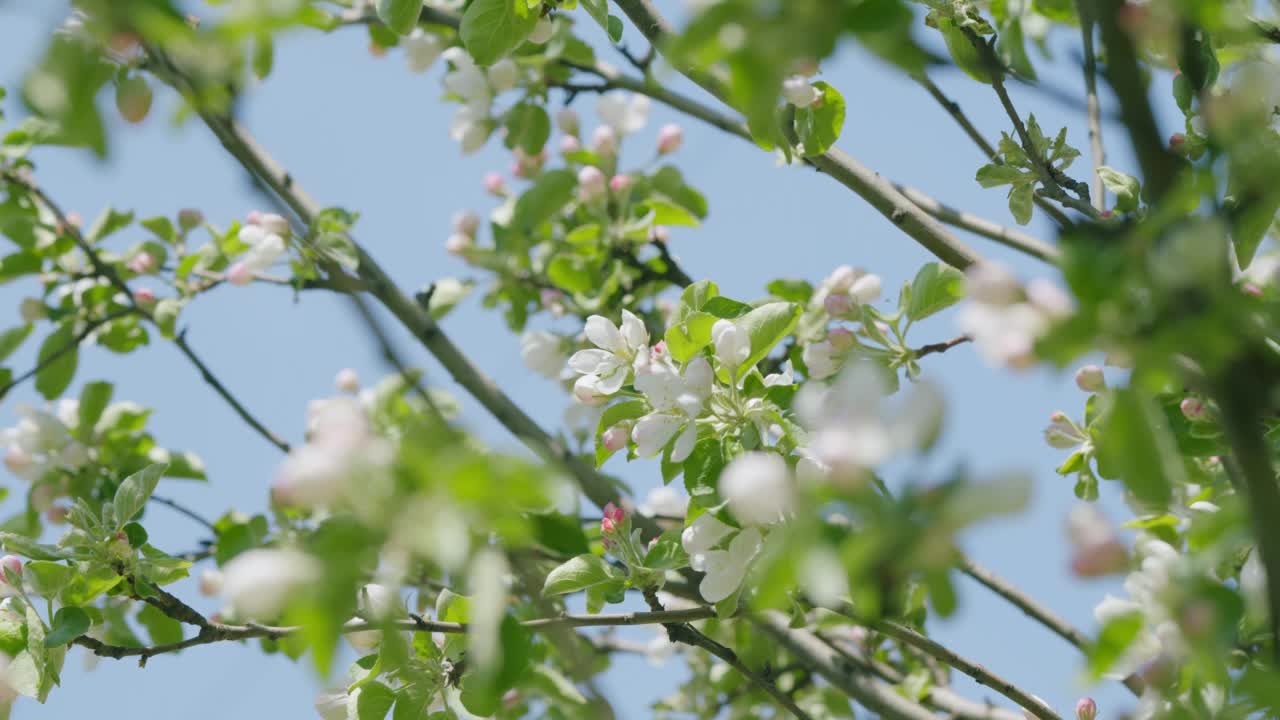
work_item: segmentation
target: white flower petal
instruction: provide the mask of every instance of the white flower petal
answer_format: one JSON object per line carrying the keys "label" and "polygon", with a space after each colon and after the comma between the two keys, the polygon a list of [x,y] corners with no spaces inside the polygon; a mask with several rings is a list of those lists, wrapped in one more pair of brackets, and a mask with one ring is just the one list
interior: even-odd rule
{"label": "white flower petal", "polygon": [[593,315],[587,318],[585,326],[585,332],[587,339],[599,348],[618,354],[623,353],[627,349],[621,333],[616,325],[605,317],[597,315]]}
{"label": "white flower petal", "polygon": [[687,421],[683,416],[678,416],[666,413],[654,412],[640,418],[632,431],[632,438],[636,444],[638,454],[645,457],[650,457],[658,454],[679,431]]}

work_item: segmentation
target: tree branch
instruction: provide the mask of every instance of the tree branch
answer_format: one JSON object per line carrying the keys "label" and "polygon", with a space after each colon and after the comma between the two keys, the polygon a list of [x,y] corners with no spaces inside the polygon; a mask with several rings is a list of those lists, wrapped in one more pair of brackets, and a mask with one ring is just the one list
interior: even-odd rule
{"label": "tree branch", "polygon": [[290,453],[291,446],[260,422],[231,392],[215,375],[190,346],[186,340],[187,329],[185,328],[174,337],[174,344],[185,357],[198,369],[204,382],[212,388],[233,410],[240,418],[266,440],[283,452]]}
{"label": "tree branch", "polygon": [[[938,86],[923,72],[912,76],[953,119],[991,162],[998,164],[1004,164],[997,151],[976,127],[963,111],[959,104],[944,94]],[[1062,228],[1072,225],[1070,218],[1059,208],[1047,199],[1037,196],[1032,199],[1038,207],[1047,214]],[[945,218],[940,218],[945,222],[950,222]],[[1001,240],[998,236],[991,239]],[[975,229],[980,234],[986,234]]]}
{"label": "tree branch", "polygon": [[[601,507],[617,498],[618,489],[614,481],[600,474],[561,442],[547,433],[457,348],[425,309],[399,289],[372,256],[352,238],[358,265],[357,275],[363,282],[363,288],[378,300],[444,367],[451,377],[472,395],[502,424],[534,452],[568,471],[591,501]],[[234,158],[287,205],[304,225],[309,226],[323,207],[294,181],[293,177],[263,149],[243,127],[229,117],[199,106],[189,80],[162,54],[151,51],[159,76],[192,102],[205,124]],[[651,523],[637,519],[648,532],[656,529]]]}
{"label": "tree branch", "polygon": [[215,537],[220,533],[212,522],[193,510],[171,499],[152,494],[148,501],[168,507],[182,515],[205,527],[212,532]]}
{"label": "tree branch", "polygon": [[[1005,246],[1019,251],[1050,263],[1056,264],[1060,258],[1060,253],[1056,247],[1030,235],[944,204],[917,189],[895,183],[894,187],[908,199],[935,218],[946,224],[966,230],[995,241]],[[1037,197],[1038,205],[1060,212],[1055,206]]]}
{"label": "tree branch", "polygon": [[1103,143],[1100,107],[1097,91],[1096,77],[1097,73],[1096,57],[1093,40],[1095,24],[1093,16],[1093,0],[1076,0],[1077,11],[1080,19],[1084,60],[1083,70],[1087,97],[1087,118],[1093,168],[1091,195],[1094,207],[1100,212],[1105,210],[1105,188],[1098,168],[1105,165],[1105,151]]}
{"label": "tree branch", "polygon": [[967,335],[961,335],[946,341],[937,343],[927,344],[915,349],[909,351],[917,358],[921,358],[931,354],[943,353],[957,346],[972,341],[971,337]]}
{"label": "tree branch", "polygon": [[41,371],[65,355],[78,347],[92,333],[107,323],[134,313],[134,308],[127,308],[109,314],[99,319],[88,322],[85,327],[65,344],[34,365],[31,369],[16,377],[0,388],[0,399],[4,398],[13,388],[35,376]]}
{"label": "tree branch", "polygon": [[[800,720],[811,720],[810,716],[803,710],[797,706],[793,698],[779,689],[771,680],[757,673],[739,659],[733,650],[721,644],[685,623],[663,623],[671,641],[701,648],[722,660],[741,674],[752,684],[764,691],[779,704]],[[662,612],[663,608],[654,590],[650,589],[645,591],[644,596],[651,609],[656,612]]]}

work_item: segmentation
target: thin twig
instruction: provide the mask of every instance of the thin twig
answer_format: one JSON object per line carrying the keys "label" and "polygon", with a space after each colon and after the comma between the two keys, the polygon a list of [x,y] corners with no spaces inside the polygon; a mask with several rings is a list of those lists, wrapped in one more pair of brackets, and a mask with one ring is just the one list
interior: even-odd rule
{"label": "thin twig", "polygon": [[971,341],[972,337],[965,335],[961,335],[946,341],[924,345],[910,351],[915,358],[921,358],[931,354],[943,353],[957,346]]}
{"label": "thin twig", "polygon": [[[958,103],[946,95],[942,91],[924,72],[912,76],[954,120],[971,140],[993,164],[1004,164],[998,152],[970,120]],[[1070,218],[1059,208],[1048,199],[1037,196],[1033,200],[1038,207],[1047,214],[1062,228],[1072,225]],[[998,236],[991,239],[1001,240]],[[945,218],[941,218],[945,222],[949,221]],[[913,202],[920,203],[913,198]]]}
{"label": "thin twig", "polygon": [[[790,695],[782,691],[769,679],[758,673],[741,661],[733,650],[709,637],[687,624],[678,622],[672,622],[663,624],[671,641],[701,648],[722,660],[741,674],[751,683],[765,692],[790,713],[801,720],[811,720],[810,716],[798,706]],[[648,590],[643,594],[651,609],[656,612],[663,611],[661,603],[658,599],[655,591]]]}
{"label": "thin twig", "polygon": [[170,499],[152,494],[148,501],[168,507],[210,530],[215,537],[220,533],[213,523],[198,513],[182,504]]}
{"label": "thin twig", "polygon": [[4,398],[13,388],[31,378],[70,352],[76,349],[88,336],[101,327],[117,319],[134,313],[134,308],[128,308],[111,313],[99,319],[90,322],[79,332],[66,343],[36,363],[31,369],[16,377],[0,388],[0,399]]}
{"label": "thin twig", "polygon": [[1101,212],[1105,210],[1105,189],[1099,169],[1105,165],[1105,152],[1103,141],[1100,106],[1097,91],[1097,67],[1094,46],[1094,35],[1093,0],[1077,0],[1076,5],[1080,20],[1084,60],[1083,71],[1087,96],[1087,118],[1093,168],[1091,195],[1094,207]]}
{"label": "thin twig", "polygon": [[174,337],[174,343],[182,354],[198,369],[204,382],[208,385],[253,429],[261,436],[283,452],[288,453],[291,449],[289,444],[263,425],[230,391],[213,373],[212,371],[194,351],[186,340],[187,329],[184,329]]}
{"label": "thin twig", "polygon": [[[995,241],[1005,246],[1019,251],[1050,263],[1056,264],[1060,258],[1060,253],[1057,248],[1041,240],[1021,231],[1007,227],[965,211],[948,206],[917,189],[895,183],[895,188],[910,200],[930,215],[949,225],[969,231]],[[1037,197],[1042,203],[1041,207],[1058,208]]]}

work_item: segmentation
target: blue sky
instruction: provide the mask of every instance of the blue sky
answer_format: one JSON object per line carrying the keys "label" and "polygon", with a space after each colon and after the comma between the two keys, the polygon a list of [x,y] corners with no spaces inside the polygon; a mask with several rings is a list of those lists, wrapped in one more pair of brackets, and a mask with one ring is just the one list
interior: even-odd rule
{"label": "blue sky", "polygon": [[[463,207],[486,212],[493,204],[480,185],[483,173],[510,165],[500,146],[466,158],[446,135],[452,107],[440,102],[439,65],[426,76],[409,74],[399,54],[373,59],[359,30],[326,36],[304,32],[279,39],[274,73],[243,100],[242,121],[320,202],[360,212],[355,235],[402,285],[414,290],[440,277],[476,275],[442,249],[452,213]],[[755,298],[774,277],[822,278],[838,264],[863,265],[896,289],[932,257],[856,196],[813,170],[776,167],[773,156],[656,105],[647,129],[624,144],[623,161],[644,162],[662,123],[679,120],[686,128],[686,144],[675,158],[688,180],[706,194],[712,212],[702,228],[673,231],[671,247],[691,276],[714,279],[728,296]],[[1092,606],[1118,582],[1080,582],[1070,577],[1063,517],[1074,502],[1071,482],[1052,473],[1063,454],[1044,445],[1039,434],[1053,409],[1081,415],[1084,398],[1067,375],[1043,371],[1014,374],[985,367],[970,347],[924,360],[925,375],[944,386],[949,408],[944,441],[928,468],[961,461],[977,474],[1020,468],[1034,475],[1033,502],[1025,514],[985,525],[963,536],[963,549],[1073,622],[1092,631]],[[386,372],[346,300],[321,293],[293,294],[274,287],[225,287],[190,305],[182,315],[189,342],[267,425],[294,442],[300,438],[307,400],[328,394],[336,370],[354,366],[367,381]],[[217,645],[152,660],[144,671],[131,662],[104,660],[90,673],[78,648],[46,707],[20,701],[16,718],[106,716],[145,719],[171,717],[176,709],[192,720],[231,717],[309,718],[317,681],[310,668],[239,645]],[[152,116],[140,127],[111,121],[111,156],[105,163],[69,149],[41,149],[36,155],[39,179],[61,204],[90,220],[108,205],[135,210],[143,217],[195,207],[219,225],[267,205],[201,124],[173,125],[174,97],[159,90]],[[209,467],[209,484],[166,482],[161,492],[216,516],[230,507],[260,511],[280,454],[239,421],[168,342],[159,340],[126,358],[87,348],[70,395],[90,379],[115,380],[117,396],[153,407],[152,429],[162,444],[198,451]],[[849,107],[840,147],[891,179],[918,187],[945,202],[1011,224],[1002,190],[982,190],[972,177],[984,158],[925,92],[907,78],[849,46],[824,66],[823,78],[842,90]],[[961,609],[952,619],[930,625],[940,639],[1068,713],[1081,692],[1079,652],[982,589],[961,579]],[[517,339],[473,298],[445,320],[444,329],[512,398],[550,428],[560,424],[565,395],[520,365]],[[12,91],[60,19],[64,3],[0,3],[0,81]],[[686,671],[677,662],[655,670],[639,659],[619,660],[601,683],[624,719],[649,717],[646,703],[672,689]],[[497,448],[519,451],[516,442],[405,336],[398,337],[407,358],[461,400],[466,425]],[[1008,123],[991,91],[954,71],[934,78],[993,140]],[[1067,124],[1070,141],[1088,154],[1083,113],[1032,89],[1013,87],[1014,100],[1049,132]],[[146,517],[154,543],[175,552],[201,539],[201,528],[161,507]],[[1079,94],[1077,37],[1063,30],[1052,42],[1057,63],[1041,71],[1046,82]],[[985,256],[1006,261],[1028,278],[1048,269],[977,237],[970,244]],[[656,465],[615,461],[608,469],[627,478],[640,496],[659,478]],[[0,327],[16,323],[19,298],[36,293],[33,283],[0,285]],[[955,336],[952,311],[912,329],[914,345]],[[1132,705],[1132,699],[1114,682],[1090,690],[1107,716]],[[1133,170],[1120,127],[1105,126],[1113,166]],[[28,385],[0,405],[0,424],[12,424],[14,404],[39,399]],[[1114,520],[1124,517],[1114,487],[1103,487],[1103,506]],[[215,610],[185,582],[177,590],[203,610]],[[957,686],[975,698],[992,696],[957,674]],[[18,370],[31,366],[35,342],[11,361]],[[1053,229],[1038,215],[1028,230],[1050,240]],[[22,112],[12,92],[4,107],[11,120]],[[1177,117],[1166,107],[1162,116],[1170,133]],[[578,104],[589,126],[591,97]],[[1086,158],[1072,174],[1085,179]]]}

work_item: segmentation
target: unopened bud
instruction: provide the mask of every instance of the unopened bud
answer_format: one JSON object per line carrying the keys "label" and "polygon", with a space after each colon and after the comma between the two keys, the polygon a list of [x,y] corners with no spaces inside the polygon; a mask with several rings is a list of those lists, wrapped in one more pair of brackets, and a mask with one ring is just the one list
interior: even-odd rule
{"label": "unopened bud", "polygon": [[543,17],[537,23],[528,37],[529,41],[536,44],[544,44],[550,40],[554,33],[554,24],[550,19]]}
{"label": "unopened bud", "polygon": [[15,555],[9,554],[0,558],[0,567],[3,567],[5,575],[11,573],[21,577],[23,573],[23,562],[21,558]]}
{"label": "unopened bud", "polygon": [[475,213],[468,211],[461,211],[453,216],[452,221],[454,232],[472,237],[475,237],[480,224],[480,218]]}
{"label": "unopened bud", "polygon": [[223,586],[223,574],[220,570],[206,569],[201,574],[199,580],[199,591],[201,595],[208,597],[213,597],[220,594]]}
{"label": "unopened bud", "polygon": [[602,434],[602,443],[607,450],[612,451],[617,451],[626,447],[628,443],[630,429],[622,424],[612,426]]}
{"label": "unopened bud", "polygon": [[148,288],[140,288],[133,291],[133,295],[136,302],[141,305],[146,306],[154,304],[157,298],[154,292]]}
{"label": "unopened bud", "polygon": [[1076,709],[1076,716],[1077,720],[1095,720],[1097,716],[1097,706],[1094,700],[1088,697],[1083,697],[1077,702]]}
{"label": "unopened bud", "polygon": [[1102,368],[1096,365],[1086,365],[1078,370],[1075,376],[1075,381],[1078,387],[1084,392],[1095,393],[1105,390],[1107,386],[1104,374]]}
{"label": "unopened bud", "polygon": [[576,137],[580,131],[580,123],[578,114],[573,109],[565,107],[556,113],[556,122],[557,126],[561,132],[567,135]]}
{"label": "unopened bud", "polygon": [[473,247],[474,243],[473,239],[469,236],[455,233],[447,238],[445,245],[446,250],[451,254],[460,256],[464,254]]}
{"label": "unopened bud", "polygon": [[618,141],[616,133],[610,126],[600,126],[594,130],[591,141],[591,149],[600,155],[611,156],[616,153]]}
{"label": "unopened bud", "polygon": [[155,258],[150,253],[144,252],[139,252],[132,257],[126,264],[127,269],[136,274],[147,274],[154,270],[157,264]]}
{"label": "unopened bud", "polygon": [[657,149],[659,154],[663,155],[672,153],[678,150],[681,146],[683,142],[683,130],[678,124],[667,124],[660,129],[657,141]]}
{"label": "unopened bud", "polygon": [[341,392],[354,393],[358,392],[360,388],[359,378],[357,372],[351,368],[343,368],[336,374],[334,382],[336,388]]}
{"label": "unopened bud", "polygon": [[278,235],[282,238],[287,238],[291,232],[291,228],[288,220],[279,214],[271,213],[264,213],[260,215],[258,224],[268,233]]}
{"label": "unopened bud", "polygon": [[186,208],[179,211],[177,216],[179,226],[184,230],[189,231],[198,227],[204,222],[204,217],[201,211],[197,209]]}
{"label": "unopened bud", "polygon": [[1188,420],[1195,421],[1203,420],[1207,415],[1206,409],[1202,401],[1197,398],[1189,396],[1183,399],[1180,404],[1180,409],[1182,413]]}
{"label": "unopened bud", "polygon": [[605,192],[606,178],[599,168],[588,166],[581,169],[578,175],[579,193],[582,199],[586,201],[599,197]]}
{"label": "unopened bud", "polygon": [[505,58],[491,65],[486,73],[492,90],[497,94],[514,88],[519,78],[519,68],[511,58]]}
{"label": "unopened bud", "polygon": [[609,184],[610,189],[615,193],[622,193],[631,187],[632,181],[629,175],[619,174],[611,177]]}
{"label": "unopened bud", "polygon": [[506,188],[504,179],[499,173],[491,172],[485,175],[483,181],[485,190],[491,194],[497,196],[506,196]]}
{"label": "unopened bud", "polygon": [[853,332],[846,328],[840,327],[831,329],[828,333],[828,341],[836,351],[842,351],[847,350],[854,345],[855,339]]}
{"label": "unopened bud", "polygon": [[238,286],[243,286],[248,284],[253,281],[253,273],[249,267],[243,262],[237,262],[230,266],[227,271],[226,276],[227,281],[232,284]]}
{"label": "unopened bud", "polygon": [[807,78],[800,75],[795,75],[784,80],[782,89],[782,93],[787,102],[798,108],[806,108],[812,105],[818,100],[820,95],[817,89],[811,84]]}
{"label": "unopened bud", "polygon": [[855,305],[849,295],[841,293],[833,293],[824,298],[824,307],[827,313],[834,317],[840,317],[850,312]]}
{"label": "unopened bud", "polygon": [[577,152],[581,149],[581,144],[577,137],[573,135],[566,135],[561,138],[559,146],[561,153],[566,155]]}
{"label": "unopened bud", "polygon": [[34,298],[25,298],[20,302],[19,313],[21,318],[24,323],[33,323],[47,316],[48,312],[46,307],[41,300]]}

